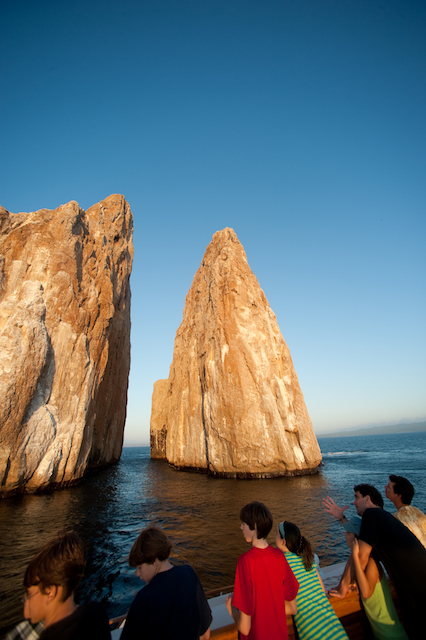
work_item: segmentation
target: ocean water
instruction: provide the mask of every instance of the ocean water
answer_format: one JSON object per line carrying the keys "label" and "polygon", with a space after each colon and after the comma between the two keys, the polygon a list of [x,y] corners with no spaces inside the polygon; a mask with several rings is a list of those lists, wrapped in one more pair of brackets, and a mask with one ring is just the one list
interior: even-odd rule
{"label": "ocean water", "polygon": [[[261,500],[271,509],[275,524],[284,519],[295,522],[313,545],[323,566],[342,560],[347,556],[343,532],[337,522],[322,509],[321,499],[329,494],[339,505],[352,504],[354,484],[362,482],[375,485],[383,494],[390,472],[408,477],[416,489],[413,503],[426,513],[426,432],[357,437],[318,438],[324,460],[320,473],[312,476],[255,480],[218,479],[199,474],[175,471],[162,461],[150,460],[149,447],[125,448],[119,464],[86,477],[79,486],[42,495],[20,496],[0,501],[0,634],[22,618],[22,580],[28,561],[41,545],[59,531],[73,529],[82,536],[88,546],[88,563],[80,597],[103,601],[110,618],[126,612],[141,583],[127,564],[128,553],[140,530],[151,523],[167,530],[174,544],[172,562],[192,564],[206,590],[233,584],[237,558],[248,549],[240,531],[239,509],[251,500]],[[385,498],[385,508],[393,512],[394,506]],[[356,514],[352,505],[348,513]],[[274,529],[269,540],[274,540]]]}

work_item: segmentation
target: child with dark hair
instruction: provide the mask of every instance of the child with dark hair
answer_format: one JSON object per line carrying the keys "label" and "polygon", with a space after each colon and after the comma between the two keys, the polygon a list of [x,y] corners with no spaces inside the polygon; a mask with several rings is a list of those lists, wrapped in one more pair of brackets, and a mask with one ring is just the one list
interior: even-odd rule
{"label": "child with dark hair", "polygon": [[110,635],[108,619],[101,605],[93,602],[77,606],[73,595],[83,575],[86,561],[84,543],[75,533],[65,533],[45,544],[28,565],[24,580],[26,590],[24,598],[24,615],[34,624],[44,621],[44,630],[40,635],[40,640],[110,640]]}
{"label": "child with dark hair", "polygon": [[295,623],[300,640],[320,640],[324,638],[333,638],[333,640],[341,640],[349,638],[327,598],[323,583],[317,569],[310,543],[302,534],[296,525],[287,521],[279,523],[276,533],[276,545],[284,554],[294,574],[300,585],[296,600],[297,604],[297,612],[294,618]]}
{"label": "child with dark hair", "polygon": [[344,523],[346,544],[351,549],[360,596],[375,640],[407,640],[407,635],[398,617],[389,589],[388,583],[382,566],[371,554],[364,570],[360,564],[358,539],[361,526],[361,518],[354,517]]}
{"label": "child with dark hair", "polygon": [[249,526],[250,530],[257,530],[257,538],[266,538],[272,528],[273,519],[270,510],[262,503],[256,501],[246,505],[240,510],[240,514],[239,516],[242,523],[245,523]]}
{"label": "child with dark hair", "polygon": [[132,568],[144,564],[153,564],[156,559],[161,562],[167,560],[170,554],[172,548],[172,544],[164,532],[160,529],[153,527],[149,527],[141,532],[133,545],[129,555],[129,564]]}
{"label": "child with dark hair", "polygon": [[242,637],[246,637],[250,640],[284,640],[288,637],[286,614],[296,614],[296,596],[299,586],[283,554],[277,549],[270,547],[266,539],[272,528],[272,516],[268,508],[260,502],[251,502],[240,511],[241,529],[245,540],[252,545],[251,549],[242,555],[238,560],[233,594],[227,598],[226,603],[229,613],[233,618]]}
{"label": "child with dark hair", "polygon": [[166,534],[160,528],[150,527],[141,532],[133,545],[129,555],[129,565],[136,568],[136,574],[147,585],[139,591],[130,608],[121,636],[121,640],[131,640],[142,637],[147,640],[209,640],[212,615],[202,587],[194,571],[189,565],[173,566],[168,559],[172,545]]}

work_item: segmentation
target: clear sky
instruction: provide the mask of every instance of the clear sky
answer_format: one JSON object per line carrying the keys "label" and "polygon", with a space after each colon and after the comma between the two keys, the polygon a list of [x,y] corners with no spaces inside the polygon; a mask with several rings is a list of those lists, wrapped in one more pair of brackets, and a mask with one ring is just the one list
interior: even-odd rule
{"label": "clear sky", "polygon": [[289,348],[316,433],[378,423],[421,420],[426,416],[426,174],[426,3],[422,0],[92,0],[1,0],[0,204],[13,213],[55,207],[74,199],[85,209],[113,193],[124,194],[133,211],[135,256],[132,277],[132,351],[126,441],[148,443],[153,382],[168,377],[176,331],[181,321],[185,297],[214,231],[232,226],[245,249],[249,263],[267,297]]}

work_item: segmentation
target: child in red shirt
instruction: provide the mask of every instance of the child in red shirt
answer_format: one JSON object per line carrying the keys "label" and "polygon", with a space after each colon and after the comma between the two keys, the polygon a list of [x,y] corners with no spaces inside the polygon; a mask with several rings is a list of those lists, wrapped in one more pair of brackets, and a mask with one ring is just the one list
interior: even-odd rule
{"label": "child in red shirt", "polygon": [[241,509],[240,516],[242,523],[241,527],[245,540],[252,544],[252,548],[238,559],[233,595],[227,598],[226,603],[229,613],[234,619],[241,635],[249,640],[285,640],[287,636],[287,625],[286,614],[297,614],[296,597],[299,585],[283,554],[278,549],[270,547],[265,539],[272,528],[273,519],[269,509],[261,502],[252,502]]}

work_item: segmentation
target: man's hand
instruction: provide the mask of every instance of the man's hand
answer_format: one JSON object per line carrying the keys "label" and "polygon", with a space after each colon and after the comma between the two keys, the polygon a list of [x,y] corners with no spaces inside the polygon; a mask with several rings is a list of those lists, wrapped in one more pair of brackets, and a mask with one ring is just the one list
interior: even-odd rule
{"label": "man's hand", "polygon": [[344,517],[344,511],[348,509],[348,506],[339,507],[332,498],[328,496],[322,500],[322,503],[326,512],[333,516],[338,520],[342,520]]}

